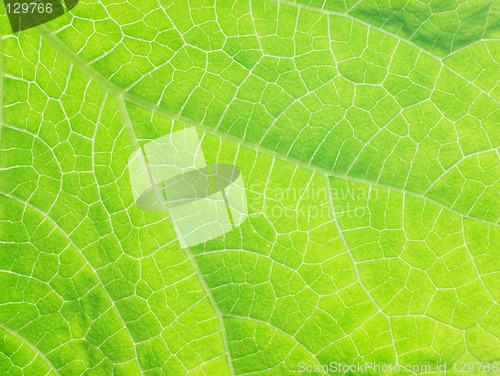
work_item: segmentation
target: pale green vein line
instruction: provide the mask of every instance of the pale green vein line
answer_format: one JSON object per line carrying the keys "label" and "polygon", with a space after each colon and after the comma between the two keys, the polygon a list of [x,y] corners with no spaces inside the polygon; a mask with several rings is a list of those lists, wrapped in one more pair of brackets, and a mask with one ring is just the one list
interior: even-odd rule
{"label": "pale green vein line", "polygon": [[356,276],[361,288],[362,288],[365,293],[379,313],[386,318],[389,327],[389,331],[391,336],[391,340],[395,358],[398,364],[398,354],[397,350],[395,346],[395,341],[393,332],[392,328],[391,319],[383,310],[374,299],[371,295],[369,291],[364,284],[360,275],[358,265],[351,251],[345,238],[342,230],[340,226],[340,223],[337,217],[336,212],[331,193],[332,192],[330,182],[330,178],[326,175],[326,184],[329,194],[329,199],[331,211],[337,230],[347,253],[352,261]]}
{"label": "pale green vein line", "polygon": [[88,62],[79,56],[65,45],[46,25],[37,25],[37,30],[41,37],[47,40],[63,56],[70,62],[74,64],[79,70],[87,75],[91,79],[98,84],[104,89],[110,92],[113,96],[118,97],[123,95],[124,91],[103,76],[89,65]]}
{"label": "pale green vein line", "polygon": [[3,129],[3,107],[4,101],[3,102],[4,81],[3,83],[4,77],[4,62],[3,39],[0,38],[0,144],[1,144]]}
{"label": "pale green vein line", "polygon": [[[136,150],[141,150],[146,163],[145,165],[150,183],[154,190],[156,195],[157,196],[165,214],[174,229],[176,227],[176,223],[172,220],[163,198],[160,186],[156,182],[153,174],[150,169],[146,154],[141,146],[133,125],[130,119],[126,104],[126,94],[122,92],[118,97],[120,109],[124,122],[130,138]],[[218,305],[211,292],[197,263],[188,247],[183,244],[182,239],[178,239],[195,271],[201,284],[205,291],[212,305],[218,320],[226,352],[229,368],[231,375],[235,374],[234,372],[225,331],[224,323]]]}
{"label": "pale green vein line", "polygon": [[226,351],[226,355],[229,369],[231,375],[235,375],[232,357],[230,351],[229,343],[224,323],[223,315],[215,298],[212,293],[211,289],[205,279],[204,275],[201,270],[196,260],[191,251],[187,246],[183,248],[197,275],[199,280],[205,291],[214,309],[220,325],[222,337],[224,345]]}
{"label": "pale green vein line", "polygon": [[330,170],[316,166],[310,163],[301,161],[287,155],[283,155],[273,150],[264,147],[241,139],[234,136],[217,131],[212,128],[194,121],[183,116],[165,109],[154,103],[125,91],[114,84],[94,69],[84,60],[67,47],[62,41],[43,25],[38,27],[40,35],[48,40],[66,59],[74,64],[79,70],[88,75],[91,79],[113,95],[117,97],[121,97],[129,102],[148,110],[170,118],[188,125],[193,126],[206,133],[211,134],[250,149],[254,150],[282,161],[288,162],[323,175],[331,176],[355,182],[371,185],[375,187],[391,190],[426,201],[457,215],[469,219],[495,226],[500,227],[500,224],[489,220],[470,216],[448,207],[437,201],[420,194],[377,182],[341,174],[335,173]]}
{"label": "pale green vein line", "polygon": [[489,153],[496,153],[500,161],[500,150],[497,148],[490,148],[492,149],[487,149],[464,156],[462,159],[458,160],[441,173],[427,189],[424,193],[424,195],[430,193],[435,186],[441,182],[445,175],[449,174],[453,170],[462,163],[466,161],[470,157],[477,157]]}
{"label": "pale green vein line", "polygon": [[286,337],[291,339],[301,348],[307,353],[316,361],[318,365],[322,364],[317,358],[315,354],[314,354],[306,347],[293,336],[286,332],[282,329],[268,322],[255,318],[229,314],[225,314],[224,317],[228,318],[252,321],[272,328],[278,332]]}
{"label": "pale green vein line", "polygon": [[273,264],[271,265],[278,265],[288,270],[301,279],[304,284],[308,285],[299,271],[285,264],[274,259],[269,255],[257,253],[243,249],[233,249],[227,248],[229,249],[218,249],[196,253],[195,258],[201,258],[204,256],[209,256],[212,254],[222,253],[226,254],[230,253],[243,254],[247,254],[258,258],[262,258],[267,260]]}
{"label": "pale green vein line", "polygon": [[[95,276],[98,282],[103,289],[103,291],[108,299],[110,304],[116,312],[129,336],[132,343],[135,344],[133,337],[130,332],[120,312],[114,303],[114,301],[106,288],[105,284],[102,281],[96,269],[92,265],[81,249],[76,245],[68,234],[59,225],[56,221],[45,212],[36,206],[31,203],[24,200],[10,193],[6,192],[1,192],[4,196],[8,197],[33,210],[49,221],[68,241],[78,252],[82,257],[91,270]],[[136,346],[133,346],[135,355],[135,360],[140,370],[141,368],[137,354]]]}
{"label": "pale green vein line", "polygon": [[450,56],[448,55],[442,58],[435,55],[413,42],[385,29],[378,27],[351,15],[347,13],[343,13],[317,8],[313,6],[291,2],[287,0],[270,0],[286,5],[303,9],[317,13],[322,13],[326,15],[336,15],[341,16],[363,25],[369,28],[390,36],[398,40],[401,40],[419,50],[420,52],[433,57],[444,67],[474,87],[497,104],[500,104],[500,103],[496,98],[473,82],[468,79],[457,71],[447,65],[443,62],[444,58]]}
{"label": "pale green vein line", "polygon": [[62,376],[61,375],[58,370],[54,365],[37,347],[24,337],[20,334],[14,331],[2,323],[0,323],[0,328],[1,328],[27,346],[43,360],[51,369],[54,373],[55,375],[60,376]]}
{"label": "pale green vein line", "polygon": [[500,40],[490,39],[482,39],[468,45],[462,47],[448,54],[443,57],[443,61],[445,66],[449,67],[449,59],[461,52],[468,49],[471,49],[476,46],[482,44],[486,45],[490,42],[499,42]]}
{"label": "pale green vein line", "polygon": [[489,25],[489,21],[491,16],[493,4],[493,0],[490,0],[488,3],[488,9],[487,16],[481,36],[483,39]]}
{"label": "pale green vein line", "polygon": [[302,161],[294,158],[288,155],[284,155],[260,145],[255,144],[216,130],[203,124],[195,122],[188,118],[171,112],[155,104],[153,104],[142,98],[126,95],[128,101],[146,109],[190,126],[195,127],[204,132],[213,135],[244,147],[253,150],[281,161],[287,162],[322,175],[330,176],[358,183],[367,184],[379,188],[397,192],[426,201],[457,215],[465,218],[495,226],[500,227],[500,224],[489,220],[470,216],[448,207],[435,200],[417,193],[382,183],[355,177],[344,174],[339,174],[327,169],[313,165],[312,163]]}
{"label": "pale green vein line", "polygon": [[463,217],[461,220],[461,225],[462,229],[461,234],[463,242],[468,254],[472,264],[478,277],[478,279],[489,296],[492,301],[493,302],[498,303],[498,302],[492,294],[490,290],[484,280],[483,277],[478,268],[474,256],[469,247],[468,241],[467,241],[465,233],[465,221]]}

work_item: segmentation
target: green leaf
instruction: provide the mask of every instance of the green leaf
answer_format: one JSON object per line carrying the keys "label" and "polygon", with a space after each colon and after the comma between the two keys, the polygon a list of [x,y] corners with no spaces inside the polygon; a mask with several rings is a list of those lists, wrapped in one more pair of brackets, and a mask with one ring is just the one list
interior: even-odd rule
{"label": "green leaf", "polygon": [[[1,129],[0,191],[0,373],[11,375],[124,375],[337,374],[333,366],[400,365],[413,367],[444,366],[453,375],[453,364],[476,362],[472,374],[488,374],[492,363],[500,361],[500,247],[500,146],[498,5],[485,1],[329,1],[134,1],[80,1],[72,11],[44,25],[12,35],[4,7],[0,8]],[[187,248],[168,212],[143,210],[136,204],[129,158],[148,143],[188,127],[196,130],[207,165],[237,165],[245,184],[249,218],[223,235]],[[390,375],[392,370],[371,368],[370,375]]]}

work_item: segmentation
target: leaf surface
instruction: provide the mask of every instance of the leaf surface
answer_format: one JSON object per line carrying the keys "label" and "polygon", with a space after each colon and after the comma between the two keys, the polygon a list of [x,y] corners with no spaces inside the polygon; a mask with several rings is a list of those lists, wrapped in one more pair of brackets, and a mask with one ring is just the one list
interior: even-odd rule
{"label": "leaf surface", "polygon": [[[485,1],[449,2],[357,1],[150,1],[81,1],[71,12],[45,25],[12,35],[3,9],[0,21],[1,51],[0,268],[0,368],[14,374],[57,375],[167,375],[284,374],[312,370],[318,374],[335,374],[321,365],[378,363],[412,365],[499,361],[500,236],[499,87],[498,5]],[[189,126],[197,129],[207,164],[237,165],[246,183],[249,218],[239,227],[220,237],[184,250],[166,213],[141,210],[135,203],[129,176],[129,157],[148,142]]]}

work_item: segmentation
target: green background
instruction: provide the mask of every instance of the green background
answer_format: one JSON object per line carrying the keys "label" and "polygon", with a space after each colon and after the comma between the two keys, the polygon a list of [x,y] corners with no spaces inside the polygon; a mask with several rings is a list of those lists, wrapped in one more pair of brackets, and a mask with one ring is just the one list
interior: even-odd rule
{"label": "green background", "polygon": [[[202,0],[82,1],[70,13],[34,29],[12,35],[4,7],[0,9],[1,128],[0,189],[0,375],[224,375],[228,374],[285,375],[297,372],[300,361],[309,365],[371,362],[414,365],[500,361],[500,176],[499,149],[500,1],[304,0],[295,2]],[[188,250],[182,250],[165,214],[140,211],[134,204],[127,168],[128,157],[141,145],[185,126],[197,127],[208,163],[237,164],[248,188],[250,218],[237,230]]]}

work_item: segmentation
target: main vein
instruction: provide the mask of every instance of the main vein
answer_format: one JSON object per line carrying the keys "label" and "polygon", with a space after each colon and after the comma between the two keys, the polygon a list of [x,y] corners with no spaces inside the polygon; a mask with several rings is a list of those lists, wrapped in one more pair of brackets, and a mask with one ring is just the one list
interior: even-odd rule
{"label": "main vein", "polygon": [[56,36],[44,25],[39,25],[39,31],[40,35],[48,40],[62,55],[76,66],[91,79],[113,95],[122,98],[127,101],[148,110],[170,118],[188,125],[193,126],[206,133],[211,134],[226,140],[275,158],[310,170],[323,175],[331,176],[359,183],[368,184],[380,188],[394,191],[424,200],[462,217],[495,226],[500,227],[500,223],[495,222],[485,219],[470,216],[462,213],[426,196],[401,188],[361,178],[354,177],[344,174],[339,174],[325,168],[316,166],[309,162],[305,162],[287,155],[284,155],[258,144],[252,143],[226,133],[220,132],[215,129],[200,123],[194,121],[177,113],[172,112],[158,105],[124,90],[111,82],[105,77],[97,71],[86,61],[72,51]]}

